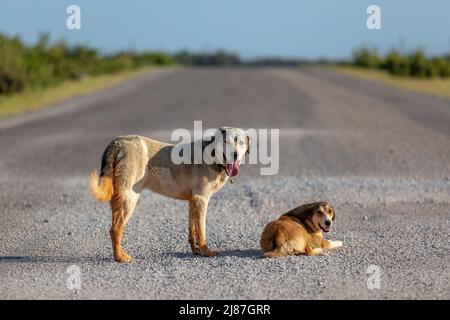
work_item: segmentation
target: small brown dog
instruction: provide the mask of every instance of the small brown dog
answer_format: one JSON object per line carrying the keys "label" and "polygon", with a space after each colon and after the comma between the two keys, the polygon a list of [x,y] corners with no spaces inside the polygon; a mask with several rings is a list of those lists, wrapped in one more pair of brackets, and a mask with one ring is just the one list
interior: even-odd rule
{"label": "small brown dog", "polygon": [[273,221],[266,226],[264,230],[260,241],[263,257],[270,258],[282,257],[293,254],[297,255],[301,254],[312,255],[318,254],[327,249],[337,248],[342,246],[342,241],[331,241],[323,238],[323,232],[330,233],[335,214],[333,208],[328,202],[315,202],[300,206],[284,214],[277,220]]}

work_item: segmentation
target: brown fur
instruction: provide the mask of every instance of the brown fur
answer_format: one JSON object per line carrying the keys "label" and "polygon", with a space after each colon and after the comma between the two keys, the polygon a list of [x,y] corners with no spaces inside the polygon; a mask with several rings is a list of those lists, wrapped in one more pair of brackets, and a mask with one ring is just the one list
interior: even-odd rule
{"label": "brown fur", "polygon": [[313,255],[320,253],[324,250],[342,246],[342,241],[330,241],[323,238],[323,232],[321,228],[325,221],[331,222],[335,217],[334,210],[330,204],[325,202],[317,202],[306,204],[296,208],[282,215],[279,219],[272,222],[267,225],[264,230],[260,241],[263,257],[272,258],[283,257],[287,255],[296,255],[300,254]]}
{"label": "brown fur", "polygon": [[[174,145],[139,136],[123,136],[115,139],[107,146],[102,158],[102,167],[99,178],[96,172],[92,172],[89,178],[89,188],[92,195],[101,202],[110,202],[112,213],[112,223],[110,232],[115,260],[119,262],[129,262],[132,258],[123,249],[121,244],[125,227],[133,212],[142,190],[147,189],[165,196],[189,202],[189,228],[188,238],[193,254],[201,254],[205,256],[215,256],[217,252],[209,250],[206,243],[205,223],[208,203],[211,196],[216,192],[221,189],[228,179],[228,175],[225,166],[216,164],[174,164],[171,159],[171,153]],[[239,161],[248,152],[249,140],[243,145],[237,143],[238,139],[233,137],[228,143],[237,145],[232,147],[239,155]],[[219,131],[237,135],[245,132],[234,128],[224,128]]]}

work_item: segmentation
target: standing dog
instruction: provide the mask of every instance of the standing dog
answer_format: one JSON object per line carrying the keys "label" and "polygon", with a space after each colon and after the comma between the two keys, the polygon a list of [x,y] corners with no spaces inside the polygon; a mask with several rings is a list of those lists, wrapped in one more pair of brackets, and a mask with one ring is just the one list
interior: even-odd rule
{"label": "standing dog", "polygon": [[279,219],[268,224],[265,228],[262,235],[260,243],[263,255],[263,257],[272,258],[281,257],[292,254],[301,254],[312,255],[320,253],[325,249],[337,248],[342,246],[342,241],[331,241],[323,238],[323,232],[330,233],[335,215],[334,210],[330,204],[326,202],[316,202],[314,203],[306,204],[296,208],[282,215]]}
{"label": "standing dog", "polygon": [[[217,252],[209,250],[206,243],[205,223],[208,203],[212,195],[223,187],[229,177],[237,175],[241,161],[249,151],[250,145],[250,140],[245,130],[234,128],[227,127],[219,129],[216,139],[201,142],[202,151],[209,146],[209,150],[215,144],[221,143],[219,150],[226,150],[226,154],[211,154],[215,161],[211,164],[202,163],[198,164],[174,164],[171,155],[175,145],[161,142],[141,136],[122,136],[115,139],[111,142],[103,153],[100,176],[95,171],[91,173],[89,180],[90,191],[95,198],[102,202],[110,202],[112,211],[112,224],[110,232],[115,260],[119,262],[129,262],[132,258],[123,249],[121,243],[125,226],[132,214],[142,190],[147,189],[171,198],[189,201],[189,242],[194,255],[215,256]],[[192,142],[190,147],[192,151],[196,142]],[[231,149],[231,159],[228,155]],[[226,162],[222,160],[225,155]]]}

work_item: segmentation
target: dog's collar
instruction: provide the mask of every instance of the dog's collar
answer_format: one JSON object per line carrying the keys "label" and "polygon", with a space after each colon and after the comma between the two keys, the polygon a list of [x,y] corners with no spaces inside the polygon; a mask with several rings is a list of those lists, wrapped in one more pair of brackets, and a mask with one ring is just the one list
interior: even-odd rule
{"label": "dog's collar", "polygon": [[235,180],[232,176],[231,178],[225,166],[221,164],[218,164],[214,163],[214,164],[210,166],[215,170],[221,173],[223,173],[223,172],[227,175],[228,179],[228,181],[232,184],[234,184]]}

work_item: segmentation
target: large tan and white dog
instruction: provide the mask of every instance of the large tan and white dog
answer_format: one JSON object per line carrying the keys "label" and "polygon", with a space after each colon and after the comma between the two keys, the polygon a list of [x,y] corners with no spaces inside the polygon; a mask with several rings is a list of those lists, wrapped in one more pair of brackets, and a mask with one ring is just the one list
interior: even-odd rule
{"label": "large tan and white dog", "polygon": [[[175,145],[165,143],[141,136],[122,136],[115,139],[111,142],[103,153],[100,176],[95,171],[91,173],[89,180],[90,191],[95,198],[102,202],[110,202],[112,211],[112,224],[110,232],[115,260],[119,262],[129,262],[132,258],[123,249],[121,243],[125,226],[133,213],[142,189],[148,189],[162,195],[172,198],[189,201],[189,242],[194,255],[213,256],[218,252],[209,250],[206,243],[205,223],[208,203],[212,195],[223,187],[230,176],[238,175],[239,165],[250,147],[250,139],[244,130],[236,128],[225,127],[220,129],[212,140],[200,142],[202,149],[221,143],[219,150],[231,150],[231,159],[224,154],[210,153],[214,158],[214,163],[191,164],[187,163],[175,164],[172,159],[172,152]],[[191,142],[192,150],[195,142]],[[225,155],[227,161],[223,161]]]}

